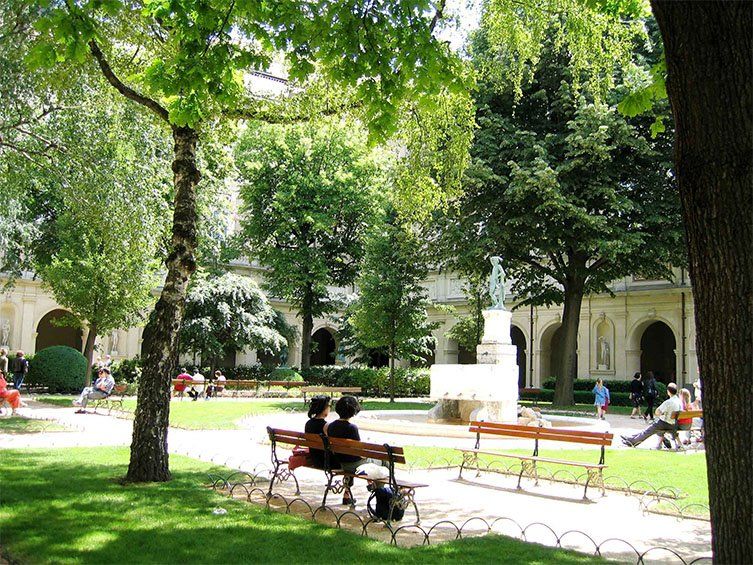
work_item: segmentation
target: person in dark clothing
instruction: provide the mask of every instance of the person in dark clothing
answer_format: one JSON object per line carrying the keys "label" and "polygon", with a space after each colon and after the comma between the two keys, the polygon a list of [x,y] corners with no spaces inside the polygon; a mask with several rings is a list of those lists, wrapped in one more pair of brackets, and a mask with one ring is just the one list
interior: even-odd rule
{"label": "person in dark clothing", "polygon": [[24,357],[24,352],[19,350],[16,354],[16,356],[11,362],[11,370],[13,374],[14,387],[16,390],[20,390],[29,368],[28,360]]}
{"label": "person in dark clothing", "polygon": [[[339,419],[326,425],[325,432],[329,437],[355,440],[360,442],[360,434],[357,426],[348,421],[360,412],[361,408],[356,398],[352,396],[343,396],[338,401],[335,406]],[[386,465],[383,461],[342,454],[337,454],[337,461],[340,468],[347,472],[355,473],[358,467],[367,463],[372,463],[378,465]],[[356,502],[351,493],[352,477],[345,477],[343,481],[345,488],[342,504],[354,506]]]}
{"label": "person in dark clothing", "polygon": [[633,379],[630,384],[630,397],[633,407],[630,417],[631,419],[640,418],[641,406],[643,398],[643,386],[641,372],[636,372]]}
{"label": "person in dark clothing", "polygon": [[[311,401],[309,406],[308,415],[309,419],[306,423],[304,433],[322,434],[327,423],[326,419],[330,411],[330,404],[331,400],[329,396],[315,396]],[[320,468],[324,468],[324,450],[311,448],[309,451],[309,458],[313,465]]]}
{"label": "person in dark clothing", "polygon": [[655,417],[654,412],[654,404],[658,394],[657,384],[653,372],[648,371],[644,383],[644,396],[647,403],[647,407],[644,415],[644,419],[654,421]]}

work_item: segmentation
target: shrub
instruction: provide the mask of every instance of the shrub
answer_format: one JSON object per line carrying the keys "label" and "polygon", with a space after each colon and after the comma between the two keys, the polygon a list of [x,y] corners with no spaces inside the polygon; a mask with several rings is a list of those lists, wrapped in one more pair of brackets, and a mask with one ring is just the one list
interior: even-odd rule
{"label": "shrub", "polygon": [[75,349],[65,346],[51,346],[35,354],[29,365],[29,372],[27,378],[29,384],[35,385],[46,386],[50,392],[59,393],[69,393],[78,392],[84,387],[87,362],[83,355]]}
{"label": "shrub", "polygon": [[112,375],[115,381],[119,383],[136,383],[142,374],[143,360],[137,356],[132,359],[126,359],[113,363],[112,370]]}
{"label": "shrub", "polygon": [[275,368],[269,375],[269,380],[276,381],[293,381],[302,382],[304,379],[299,373],[294,370],[290,368]]}
{"label": "shrub", "polygon": [[[363,391],[362,395],[370,397],[383,397],[389,395],[389,369],[385,367],[379,369],[363,367],[315,366],[301,372],[304,381],[312,385],[342,387],[348,386],[361,387]],[[428,369],[420,368],[396,368],[395,373],[395,395],[403,397],[425,396],[429,394],[430,382]]]}
{"label": "shrub", "polygon": [[260,381],[273,380],[285,380],[283,379],[273,379],[270,377],[274,369],[272,367],[264,366],[260,364],[254,365],[241,365],[223,370],[223,372],[228,379],[235,380],[256,380]]}

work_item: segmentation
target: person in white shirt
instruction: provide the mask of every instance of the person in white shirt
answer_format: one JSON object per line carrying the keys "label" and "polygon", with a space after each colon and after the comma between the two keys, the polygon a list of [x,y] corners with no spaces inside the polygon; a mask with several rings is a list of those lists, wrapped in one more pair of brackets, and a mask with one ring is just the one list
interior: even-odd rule
{"label": "person in white shirt", "polygon": [[667,385],[668,398],[656,409],[656,414],[660,417],[657,420],[640,433],[630,437],[621,436],[623,444],[629,447],[636,447],[648,438],[656,434],[666,432],[673,432],[677,429],[675,420],[672,416],[674,412],[683,411],[682,403],[680,399],[677,395],[677,387],[675,383],[671,383]]}
{"label": "person in white shirt", "polygon": [[204,385],[205,379],[204,375],[197,370],[192,378],[191,384],[191,388],[187,392],[195,402],[198,398],[204,391]]}

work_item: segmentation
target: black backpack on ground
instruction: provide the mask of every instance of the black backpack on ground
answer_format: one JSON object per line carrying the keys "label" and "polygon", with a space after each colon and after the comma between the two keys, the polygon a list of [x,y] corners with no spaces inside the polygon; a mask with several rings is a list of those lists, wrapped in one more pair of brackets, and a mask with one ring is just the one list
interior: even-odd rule
{"label": "black backpack on ground", "polygon": [[[386,521],[390,519],[390,503],[393,499],[397,499],[397,496],[390,487],[379,487],[374,492],[367,505],[368,511],[372,517]],[[391,521],[400,521],[404,516],[405,510],[396,504],[392,510]],[[372,508],[371,500],[376,500],[376,507]]]}

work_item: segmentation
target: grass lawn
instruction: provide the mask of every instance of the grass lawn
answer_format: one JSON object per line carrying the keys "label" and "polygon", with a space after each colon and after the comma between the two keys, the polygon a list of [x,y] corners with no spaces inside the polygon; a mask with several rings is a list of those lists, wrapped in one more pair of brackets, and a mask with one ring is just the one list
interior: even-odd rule
{"label": "grass lawn", "polygon": [[[13,561],[28,563],[236,563],[244,562],[263,563],[363,563],[367,562],[396,563],[560,563],[564,564],[597,562],[595,558],[571,552],[530,544],[500,536],[489,536],[409,549],[399,548],[345,531],[333,529],[307,520],[267,510],[260,506],[230,499],[201,486],[206,480],[206,474],[213,466],[183,457],[171,456],[173,480],[167,483],[123,487],[117,480],[126,470],[128,451],[124,448],[74,448],[70,449],[3,450],[3,482],[0,518],[3,546]],[[217,507],[226,508],[227,515],[213,515],[211,511]]]}
{"label": "grass lawn", "polygon": [[[624,478],[628,483],[639,480],[649,482],[656,488],[671,486],[681,490],[689,496],[678,501],[680,507],[690,504],[709,504],[705,452],[684,453],[648,450],[629,450],[607,450],[606,461],[608,468],[604,470],[605,477],[615,476]],[[459,466],[462,460],[461,452],[448,448],[410,446],[405,448],[406,458],[412,465],[444,464],[445,460]],[[539,453],[543,456],[551,456],[575,461],[598,462],[598,449],[547,451],[544,446]],[[539,469],[547,468],[552,472],[558,469],[568,469],[577,475],[581,473],[577,468],[547,464],[539,464]],[[506,450],[506,452],[531,455],[531,450]],[[706,510],[694,510],[693,514],[707,515]],[[482,461],[492,461],[493,457],[481,456]],[[505,466],[513,464],[513,460],[506,460]],[[641,488],[649,489],[648,485],[640,485]]]}
{"label": "grass lawn", "polygon": [[[271,399],[262,401],[212,400],[206,401],[202,399],[195,402],[189,399],[172,401],[170,411],[170,422],[172,426],[188,429],[237,429],[239,420],[249,416],[260,415],[287,410],[303,412],[307,409],[302,401],[286,402]],[[434,404],[425,402],[390,402],[386,400],[367,400],[362,403],[363,410],[429,410]],[[37,401],[67,407],[71,406],[72,397],[52,396],[38,396]],[[123,405],[126,411],[135,412],[136,398],[126,398]]]}
{"label": "grass lawn", "polygon": [[46,432],[57,431],[64,431],[66,428],[52,421],[26,418],[21,416],[12,416],[0,418],[0,432],[4,433],[17,434]]}

